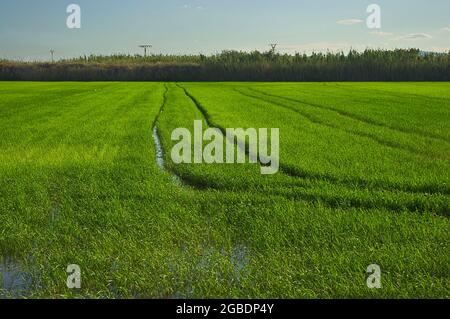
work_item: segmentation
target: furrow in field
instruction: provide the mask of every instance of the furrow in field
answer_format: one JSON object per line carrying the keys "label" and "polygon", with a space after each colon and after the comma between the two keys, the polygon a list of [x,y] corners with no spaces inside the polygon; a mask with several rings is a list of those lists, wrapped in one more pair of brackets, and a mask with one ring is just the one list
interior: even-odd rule
{"label": "furrow in field", "polygon": [[[280,172],[293,178],[309,179],[314,180],[322,180],[329,183],[342,186],[348,186],[352,188],[359,188],[370,189],[376,191],[384,191],[403,192],[427,196],[430,195],[450,195],[450,190],[448,185],[440,183],[441,184],[429,183],[398,183],[394,181],[378,180],[369,180],[362,177],[348,176],[350,175],[338,177],[333,174],[327,174],[324,172],[315,172],[299,168],[290,164],[281,162],[280,165]],[[189,93],[197,102],[204,111],[204,114],[208,115],[208,112],[204,106],[190,93]]]}
{"label": "furrow in field", "polygon": [[257,154],[250,154],[250,149],[247,142],[243,143],[240,143],[235,139],[230,140],[226,133],[226,129],[220,126],[215,123],[212,123],[207,111],[201,104],[193,95],[189,93],[187,89],[178,84],[176,85],[183,90],[185,94],[195,105],[202,115],[207,126],[214,128],[221,132],[224,138],[229,140],[228,141],[238,147],[245,152],[247,157],[251,157],[257,160],[259,165],[263,166],[260,159]]}
{"label": "furrow in field", "polygon": [[[429,203],[424,199],[430,193],[428,188],[423,192],[406,191],[397,185],[384,185],[362,180],[344,180],[331,176],[304,173],[288,166],[282,166],[280,171],[287,179],[281,180],[281,189],[275,188],[264,182],[264,178],[258,179],[249,184],[236,185],[232,178],[230,180],[231,184],[218,183],[210,181],[222,177],[224,167],[205,171],[201,170],[183,170],[183,179],[188,177],[194,186],[203,185],[210,189],[234,192],[251,191],[255,193],[281,197],[294,200],[298,200],[316,203],[319,202],[328,207],[335,208],[340,206],[344,207],[367,208],[383,208],[392,211],[428,212],[446,216],[450,213],[441,193],[436,194],[436,199]],[[208,124],[208,126],[220,128],[222,134],[224,129],[214,123],[205,107],[186,89],[182,85],[177,85],[201,116],[201,120]],[[293,180],[304,180],[306,184],[297,185]],[[399,202],[394,196],[399,196],[403,199]],[[321,186],[315,184],[322,182],[327,183]],[[325,187],[330,190],[326,192],[321,191]],[[336,194],[334,188],[341,189]]]}
{"label": "furrow in field", "polygon": [[165,91],[163,95],[163,101],[161,105],[160,109],[157,115],[154,120],[153,125],[152,133],[155,146],[156,154],[156,162],[159,167],[164,171],[168,172],[172,177],[173,181],[178,185],[186,186],[194,188],[198,190],[207,190],[213,188],[209,185],[200,183],[195,178],[191,178],[185,175],[181,176],[177,174],[174,170],[170,169],[165,163],[165,152],[159,135],[157,126],[160,115],[162,114],[167,103],[167,95],[169,91],[168,85],[164,84],[165,88]]}
{"label": "furrow in field", "polygon": [[359,188],[365,188],[373,190],[399,192],[403,192],[412,194],[429,195],[450,195],[450,190],[446,187],[436,187],[434,184],[417,186],[403,184],[399,185],[386,182],[381,182],[369,181],[362,178],[338,178],[335,176],[328,174],[315,173],[299,170],[298,168],[287,165],[280,165],[281,169],[283,173],[295,178],[305,178],[313,180],[321,180],[332,184],[346,186],[352,185]]}
{"label": "furrow in field", "polygon": [[[395,189],[376,189],[369,187],[370,191],[366,189],[359,190],[351,187],[347,181],[341,181],[330,176],[323,176],[299,174],[288,168],[280,170],[286,178],[282,184],[281,188],[260,184],[242,185],[238,188],[234,185],[220,186],[214,185],[213,189],[225,191],[251,191],[254,193],[278,196],[288,199],[305,201],[313,203],[321,203],[327,207],[332,208],[344,207],[363,208],[367,209],[374,208],[384,208],[391,211],[430,212],[445,216],[449,214],[449,210],[448,205],[436,203],[432,204],[423,199],[424,194],[420,192],[416,194]],[[203,119],[209,126],[220,128],[221,126],[215,124],[211,119],[206,109],[189,91],[180,85],[178,86],[197,108],[202,115]],[[212,175],[206,176],[193,174],[189,175],[194,185],[210,185],[209,178],[222,171],[219,169]],[[341,190],[336,194],[331,191],[325,192],[323,187],[330,188],[337,187]],[[393,196],[400,196],[404,200],[398,201],[393,199],[387,195],[386,190]],[[301,176],[305,183],[300,184],[292,183],[293,179],[297,179]],[[359,186],[366,181],[361,180],[357,182]],[[258,183],[263,183],[263,177]],[[327,184],[318,185],[323,182]],[[416,196],[416,199],[409,198]],[[344,192],[346,196],[341,196]],[[221,128],[221,132],[225,129]],[[186,174],[182,176],[185,178]]]}
{"label": "furrow in field", "polygon": [[155,146],[156,154],[156,161],[157,165],[162,169],[160,170],[166,171],[170,174],[175,182],[182,184],[182,180],[175,173],[170,171],[166,169],[165,164],[164,155],[164,151],[160,139],[157,126],[158,120],[161,114],[164,110],[165,104],[166,106],[167,98],[168,88],[166,84],[164,84],[165,90],[163,94],[163,101],[157,114],[154,120],[153,125],[152,133]]}
{"label": "furrow in field", "polygon": [[[348,178],[340,179],[331,175],[323,174],[316,174],[309,172],[299,170],[298,168],[280,164],[281,170],[283,173],[293,177],[314,179],[323,180],[334,184],[349,185],[347,184],[358,185],[361,187],[367,187],[373,189],[395,191],[400,191],[421,194],[441,194],[450,195],[450,189],[446,188],[445,189],[433,190],[434,186],[432,185],[420,186],[398,185],[390,185],[385,182],[381,184],[372,182],[361,178],[357,179],[353,178]],[[269,101],[257,96],[250,95],[236,89],[234,90],[245,96],[261,100],[293,111],[301,115],[308,120],[313,123],[335,129],[339,129],[348,133],[364,137],[373,137],[371,136],[365,136],[365,134],[355,134],[354,132],[344,129],[338,127],[329,123],[325,123],[321,120],[297,109],[273,101]],[[403,146],[399,144],[391,144],[379,139],[372,138],[381,145],[407,151],[415,155],[422,155],[424,154],[417,153],[412,149]]]}
{"label": "furrow in field", "polygon": [[348,117],[361,122],[371,125],[382,127],[393,130],[403,133],[416,135],[428,138],[440,140],[449,143],[450,139],[444,137],[433,133],[417,129],[410,129],[399,127],[394,126],[366,117],[342,110],[335,107],[317,104],[295,98],[286,97],[273,94],[265,92],[249,87],[248,89],[261,94],[268,96],[286,100],[287,101],[295,102],[305,104],[314,107],[322,109],[326,109],[337,113],[342,116]]}
{"label": "furrow in field", "polygon": [[[434,101],[439,102],[445,101],[446,99],[442,97],[429,96],[429,95],[406,92],[404,92],[398,93],[383,89],[377,88],[379,89],[371,88],[364,88],[363,92],[368,92],[381,93],[385,95],[397,98],[403,98],[403,99],[407,97],[412,98],[418,98],[430,100]],[[362,91],[362,90],[353,86],[351,88],[347,86],[337,83],[333,83],[334,86],[347,91],[350,89],[354,92],[355,90]]]}
{"label": "furrow in field", "polygon": [[[315,189],[296,189],[288,191],[282,189],[273,191],[271,194],[292,200],[302,200],[310,203],[323,205],[326,207],[335,209],[342,208],[375,209],[384,209],[393,212],[406,212],[423,214],[426,213],[434,214],[445,217],[450,217],[450,207],[444,199],[438,204],[432,202],[424,197],[417,197],[413,199],[403,200],[399,199],[412,194],[391,191],[388,197],[386,192],[380,191],[375,192],[371,190],[369,193],[360,193],[354,190],[351,197],[346,197],[339,193],[324,193],[323,190]],[[340,191],[348,191],[349,189],[342,188]],[[366,196],[361,196],[363,194]]]}
{"label": "furrow in field", "polygon": [[216,125],[215,124],[211,124],[210,115],[209,117],[208,113],[204,107],[203,109],[203,107],[194,96],[189,93],[187,89],[180,85],[181,84],[176,83],[176,86],[183,90],[185,94],[194,104],[202,115],[205,123],[208,127],[217,127],[223,134],[224,132],[224,130]]}
{"label": "furrow in field", "polygon": [[[234,90],[239,93],[247,97],[257,99],[281,107],[285,108],[298,114],[315,124],[324,126],[342,131],[355,136],[366,138],[370,139],[382,146],[407,152],[414,155],[420,156],[429,160],[440,159],[450,161],[450,158],[442,156],[443,157],[439,157],[435,155],[431,156],[429,152],[421,151],[415,148],[405,145],[391,141],[384,140],[373,134],[368,133],[349,129],[332,124],[324,121],[317,117],[304,112],[297,108],[288,106],[288,105],[265,99],[261,96],[249,94],[235,88]],[[278,96],[270,95],[273,97],[279,98]],[[250,88],[249,89],[256,92],[257,91]],[[314,105],[308,104],[306,104],[312,106]]]}

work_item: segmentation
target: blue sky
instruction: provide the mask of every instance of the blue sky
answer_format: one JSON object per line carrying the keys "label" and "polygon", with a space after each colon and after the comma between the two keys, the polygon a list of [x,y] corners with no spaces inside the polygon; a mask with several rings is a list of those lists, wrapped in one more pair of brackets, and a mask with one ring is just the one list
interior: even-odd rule
{"label": "blue sky", "polygon": [[[138,45],[142,43],[153,43],[152,53],[215,53],[226,49],[247,50],[266,50],[269,43],[276,42],[280,51],[289,53],[333,50],[363,49],[367,47],[380,48],[399,48],[417,47],[424,50],[443,51],[450,50],[450,0],[442,0],[253,0],[168,0],[163,1],[141,0],[0,0],[0,57],[29,60],[49,59],[49,48],[55,48],[57,58],[77,56],[84,54],[141,53]],[[381,7],[382,27],[379,31],[368,29],[365,21],[368,16],[366,9],[369,4],[377,4]],[[81,7],[81,29],[68,29],[66,25],[66,7],[73,2]]]}

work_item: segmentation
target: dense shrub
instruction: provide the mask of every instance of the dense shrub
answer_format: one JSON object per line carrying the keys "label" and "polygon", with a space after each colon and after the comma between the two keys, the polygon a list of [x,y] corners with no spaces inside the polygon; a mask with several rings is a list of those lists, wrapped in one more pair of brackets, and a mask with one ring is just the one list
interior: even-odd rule
{"label": "dense shrub", "polygon": [[152,55],[147,57],[124,55],[102,56],[85,56],[75,59],[58,61],[54,63],[20,62],[0,60],[0,80],[55,81],[450,81],[450,54],[425,53],[415,49],[386,51],[369,49],[363,52],[351,51],[347,54],[342,53],[321,53],[288,55],[271,52],[249,52],[225,51],[220,54],[210,56],[196,55],[175,56],[171,55]]}

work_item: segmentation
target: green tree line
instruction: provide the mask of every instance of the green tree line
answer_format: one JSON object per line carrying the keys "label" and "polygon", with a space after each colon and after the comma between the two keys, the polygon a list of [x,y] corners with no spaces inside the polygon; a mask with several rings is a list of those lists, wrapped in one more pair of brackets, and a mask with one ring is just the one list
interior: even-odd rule
{"label": "green tree line", "polygon": [[266,52],[255,51],[251,52],[227,51],[213,55],[150,55],[146,57],[137,55],[85,56],[74,59],[61,60],[53,63],[33,62],[23,62],[0,60],[0,80],[33,81],[450,81],[450,53],[427,53],[417,49],[377,50],[368,49],[362,52],[352,50],[347,54],[341,53],[281,54],[272,51]]}

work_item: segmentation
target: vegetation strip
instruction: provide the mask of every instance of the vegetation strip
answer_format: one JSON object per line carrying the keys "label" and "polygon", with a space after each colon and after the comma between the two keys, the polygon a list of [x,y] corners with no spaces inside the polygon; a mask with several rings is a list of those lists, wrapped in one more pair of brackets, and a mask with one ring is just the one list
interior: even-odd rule
{"label": "vegetation strip", "polygon": [[331,81],[449,81],[450,54],[425,53],[417,49],[386,50],[374,50],[368,49],[363,52],[352,50],[347,54],[341,52],[329,53],[296,54],[292,55],[273,52],[248,52],[228,51],[208,56],[202,54],[178,56],[172,55],[152,55],[143,57],[137,55],[87,56],[50,63],[46,62],[27,62],[0,60],[0,80],[13,81],[185,81],[267,81],[283,82],[316,81],[320,82]]}

